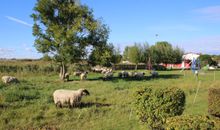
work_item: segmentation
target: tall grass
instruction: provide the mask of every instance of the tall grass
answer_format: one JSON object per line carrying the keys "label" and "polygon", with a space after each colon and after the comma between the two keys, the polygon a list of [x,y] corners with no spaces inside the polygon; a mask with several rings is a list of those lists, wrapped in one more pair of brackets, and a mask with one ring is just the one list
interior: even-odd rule
{"label": "tall grass", "polygon": [[58,72],[59,70],[59,66],[53,62],[39,61],[1,61],[0,64],[0,72],[3,73],[23,73],[21,72],[28,73],[47,73]]}

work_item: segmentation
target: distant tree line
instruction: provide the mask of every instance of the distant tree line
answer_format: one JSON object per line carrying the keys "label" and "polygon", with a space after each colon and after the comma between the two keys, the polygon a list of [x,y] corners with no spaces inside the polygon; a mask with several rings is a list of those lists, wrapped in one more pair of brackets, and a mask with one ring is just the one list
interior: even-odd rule
{"label": "distant tree line", "polygon": [[[119,63],[123,60],[124,61],[128,61],[137,65],[139,63],[149,63],[149,59],[152,64],[166,63],[164,64],[173,63],[181,63],[182,61],[182,56],[184,53],[184,51],[178,47],[174,47],[169,43],[165,41],[161,41],[163,42],[158,42],[154,45],[151,46],[150,47],[148,43],[135,43],[134,45],[125,47],[123,54],[121,54],[120,49],[115,47],[112,43],[108,43],[106,42],[98,46],[93,47],[87,57],[88,57],[88,62],[93,65],[111,66],[111,65]],[[52,58],[48,58],[50,57],[46,53],[42,59],[46,60],[50,60]]]}
{"label": "distant tree line", "polygon": [[166,63],[164,64],[173,63],[181,63],[182,59],[182,55],[184,54],[184,51],[178,47],[174,47],[169,43],[165,41],[160,41],[162,42],[157,42],[155,45],[149,46],[149,44],[145,43],[144,44],[136,43],[132,46],[127,46],[124,51],[123,56],[123,60],[126,60],[136,64],[141,63],[146,63],[149,61],[153,64]]}

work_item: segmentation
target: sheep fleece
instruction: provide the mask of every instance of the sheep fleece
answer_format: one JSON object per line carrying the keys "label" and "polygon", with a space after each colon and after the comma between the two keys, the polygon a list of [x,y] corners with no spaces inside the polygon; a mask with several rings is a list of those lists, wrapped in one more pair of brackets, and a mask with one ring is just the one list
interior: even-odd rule
{"label": "sheep fleece", "polygon": [[71,105],[76,105],[79,101],[80,103],[80,101],[82,97],[82,92],[75,90],[69,90],[59,89],[61,90],[56,90],[53,94],[54,102],[55,104],[60,103],[62,104],[60,105],[64,105],[65,103],[69,103]]}

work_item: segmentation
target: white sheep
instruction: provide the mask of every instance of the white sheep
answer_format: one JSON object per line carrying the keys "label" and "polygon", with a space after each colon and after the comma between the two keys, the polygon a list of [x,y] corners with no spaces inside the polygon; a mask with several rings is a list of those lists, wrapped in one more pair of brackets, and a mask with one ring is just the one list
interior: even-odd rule
{"label": "white sheep", "polygon": [[128,72],[128,76],[132,78],[133,76],[134,78],[135,73],[133,72]]}
{"label": "white sheep", "polygon": [[70,74],[69,73],[65,73],[64,77],[66,81],[69,81],[69,76]]}
{"label": "white sheep", "polygon": [[19,82],[17,78],[16,77],[8,76],[3,76],[2,79],[3,82],[7,84],[8,83],[18,83]]}
{"label": "white sheep", "polygon": [[145,74],[144,72],[135,72],[134,75],[135,78],[139,79],[143,79]]}
{"label": "white sheep", "polygon": [[55,91],[54,90],[53,96],[54,102],[57,107],[60,106],[58,107],[63,107],[66,103],[69,107],[73,107],[79,105],[79,104],[81,100],[82,96],[91,94],[85,89],[71,90],[60,89]]}
{"label": "white sheep", "polygon": [[103,77],[104,80],[112,79],[113,77],[113,72],[109,71],[105,73]]}
{"label": "white sheep", "polygon": [[80,76],[82,72],[80,71],[76,71],[72,74],[75,76]]}
{"label": "white sheep", "polygon": [[85,80],[87,77],[88,72],[83,72],[82,74],[81,72],[80,78],[81,80]]}

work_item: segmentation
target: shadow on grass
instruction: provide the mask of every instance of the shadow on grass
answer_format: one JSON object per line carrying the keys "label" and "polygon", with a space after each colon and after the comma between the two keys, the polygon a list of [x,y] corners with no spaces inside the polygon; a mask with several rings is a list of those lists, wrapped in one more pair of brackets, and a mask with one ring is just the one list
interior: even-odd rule
{"label": "shadow on grass", "polygon": [[112,105],[110,104],[99,103],[93,102],[85,102],[87,103],[83,102],[79,102],[81,103],[76,106],[72,107],[68,106],[70,105],[65,104],[65,105],[61,107],[62,106],[57,106],[57,108],[70,108],[71,109],[78,108],[82,109],[80,108],[87,108],[95,106],[98,107],[108,107]]}
{"label": "shadow on grass", "polygon": [[94,102],[90,102],[84,103],[86,102],[81,102],[79,106],[77,106],[78,108],[91,107],[95,106],[98,107],[108,107],[112,105],[110,104],[98,103]]}
{"label": "shadow on grass", "polygon": [[[128,77],[124,78],[114,77],[107,79],[102,78],[104,77],[99,77],[89,78],[84,81],[100,81],[100,80],[104,81],[119,82],[119,80],[132,81],[148,81],[153,79],[155,80],[159,79],[157,80],[162,79],[176,79],[182,77],[182,75],[180,74],[163,74],[159,75],[155,77],[149,76],[145,76],[142,78]],[[72,79],[68,81],[72,82],[77,81],[82,81],[79,79]]]}

